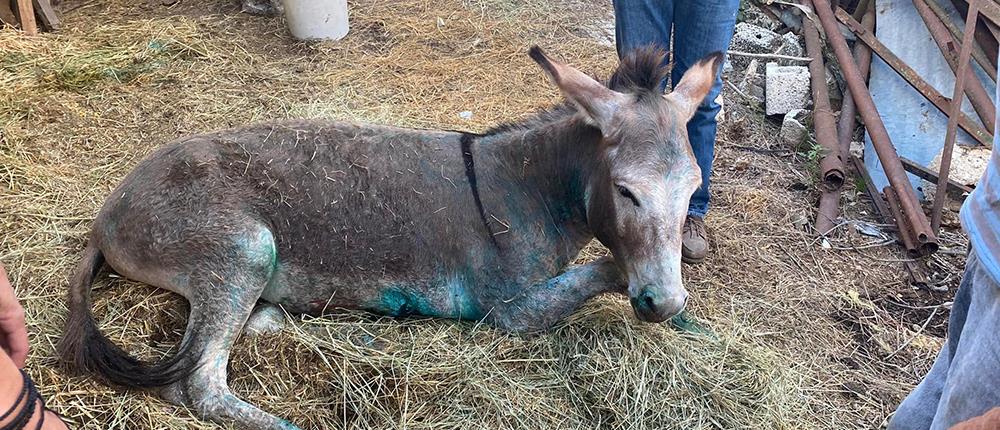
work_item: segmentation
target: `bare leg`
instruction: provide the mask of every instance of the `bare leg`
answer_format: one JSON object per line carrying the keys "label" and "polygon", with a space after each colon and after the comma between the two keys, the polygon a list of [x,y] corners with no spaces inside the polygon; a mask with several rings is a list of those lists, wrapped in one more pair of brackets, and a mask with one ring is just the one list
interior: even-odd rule
{"label": "bare leg", "polygon": [[579,308],[584,302],[602,293],[626,291],[628,284],[611,258],[603,258],[588,264],[574,267],[561,275],[542,283],[527,288],[523,294],[506,303],[499,304],[486,319],[501,328],[519,332],[529,332],[546,330]]}

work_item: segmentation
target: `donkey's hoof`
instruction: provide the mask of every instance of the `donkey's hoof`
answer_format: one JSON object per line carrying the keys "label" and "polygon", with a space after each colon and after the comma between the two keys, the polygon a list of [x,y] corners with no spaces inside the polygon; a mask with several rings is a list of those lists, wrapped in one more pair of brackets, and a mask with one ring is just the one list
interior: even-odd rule
{"label": "donkey's hoof", "polygon": [[285,316],[282,310],[276,306],[270,305],[260,305],[252,312],[245,325],[244,329],[247,334],[255,336],[265,334],[272,334],[280,332],[285,327]]}

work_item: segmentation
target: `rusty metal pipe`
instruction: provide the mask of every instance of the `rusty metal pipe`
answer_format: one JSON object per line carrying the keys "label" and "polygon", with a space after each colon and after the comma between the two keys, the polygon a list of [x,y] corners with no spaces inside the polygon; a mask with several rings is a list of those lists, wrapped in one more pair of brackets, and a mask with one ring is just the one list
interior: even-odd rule
{"label": "rusty metal pipe", "polygon": [[[838,137],[842,155],[846,160],[850,152],[850,145],[853,139],[854,130],[856,125],[856,107],[851,92],[845,92],[838,125]],[[859,69],[863,81],[867,81],[870,70],[872,55],[870,48],[865,43],[856,43],[854,50],[854,57]],[[868,32],[874,30],[875,18],[874,8],[870,8],[864,14],[861,24]]]}
{"label": "rusty metal pipe", "polygon": [[[828,0],[813,0],[814,9],[822,24],[830,44],[841,66],[843,73],[884,170],[889,181],[899,193],[900,205],[913,228],[920,243],[936,243],[937,238],[920,206],[883,123],[871,95],[868,91],[859,69],[852,56],[846,41],[841,33]],[[839,8],[837,13],[843,13],[846,18],[853,19]]]}
{"label": "rusty metal pipe", "polygon": [[829,91],[827,85],[823,52],[818,29],[814,23],[804,19],[803,26],[807,55],[812,59],[809,64],[810,79],[814,108],[813,119],[817,142],[824,151],[819,163],[822,193],[815,228],[821,234],[826,234],[832,229],[839,201],[839,190],[843,185],[845,176],[842,154],[836,134],[836,124],[834,115],[830,106]]}
{"label": "rusty metal pipe", "polygon": [[[928,0],[911,0],[920,15],[935,42],[954,73],[959,73],[960,66],[959,61],[957,43],[942,21],[938,18],[928,6]],[[977,114],[988,130],[994,130],[996,113],[992,98],[971,68],[966,68],[966,83],[964,91]]]}
{"label": "rusty metal pipe", "polygon": [[[837,130],[840,150],[842,160],[848,160],[850,156],[850,146],[853,136],[856,123],[856,110],[851,92],[845,91]],[[821,235],[827,235],[834,227],[834,223],[838,216],[840,197],[840,188],[834,191],[823,190],[820,196],[816,219],[815,229]],[[863,43],[857,43],[854,48],[854,56],[864,80],[866,80],[870,70],[871,58],[871,50]],[[874,9],[869,6],[862,19],[862,26],[873,31],[875,19]]]}
{"label": "rusty metal pipe", "polygon": [[823,148],[824,152],[819,164],[821,181],[827,190],[835,190],[840,188],[844,182],[843,161],[836,134],[836,124],[834,115],[830,106],[829,91],[826,82],[826,75],[823,52],[818,29],[810,20],[804,20],[803,25],[807,55],[812,59],[809,64],[810,80],[814,106],[813,117],[817,143]]}
{"label": "rusty metal pipe", "polygon": [[[836,13],[836,17],[853,32],[857,35],[858,39],[867,45],[894,70],[944,114],[950,115],[950,99],[946,98],[932,86],[920,77],[917,73],[877,39],[872,32],[865,30],[861,25],[845,12],[839,9]],[[985,129],[979,123],[963,113],[959,117],[959,126],[985,147],[992,148],[992,132]]]}
{"label": "rusty metal pipe", "polygon": [[906,251],[908,256],[913,257],[919,256],[919,251],[915,242],[911,226],[907,225],[906,220],[901,209],[899,200],[895,190],[890,186],[883,188],[883,193],[889,209],[897,227],[897,235]]}
{"label": "rusty metal pipe", "polygon": [[969,4],[961,50],[959,56],[959,67],[953,92],[953,98],[939,171],[939,176],[932,211],[931,226],[934,232],[939,232],[943,207],[945,198],[948,178],[957,128],[957,113],[960,112],[962,99],[968,76],[973,39],[978,16],[980,0],[972,0]]}
{"label": "rusty metal pipe", "polygon": [[[954,38],[962,38],[962,31],[952,22],[948,12],[944,10],[942,6],[933,0],[929,0],[926,4],[946,27]],[[997,80],[996,68],[991,63],[985,51],[977,40],[973,47],[973,56],[990,78],[995,81]]]}
{"label": "rusty metal pipe", "polygon": [[820,196],[815,223],[815,230],[820,236],[825,236],[835,229],[835,222],[839,211],[840,191],[839,190],[823,190]]}

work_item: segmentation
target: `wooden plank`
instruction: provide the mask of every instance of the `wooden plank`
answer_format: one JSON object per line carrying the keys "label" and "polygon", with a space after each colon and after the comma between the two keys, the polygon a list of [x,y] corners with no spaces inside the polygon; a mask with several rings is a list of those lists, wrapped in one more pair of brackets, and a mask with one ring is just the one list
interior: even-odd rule
{"label": "wooden plank", "polygon": [[37,24],[35,20],[34,11],[32,0],[17,0],[18,13],[21,23],[21,28],[27,36],[33,36],[38,34]]}
{"label": "wooden plank", "polygon": [[43,26],[50,31],[55,31],[61,29],[61,23],[50,1],[51,0],[33,0],[34,5]]}

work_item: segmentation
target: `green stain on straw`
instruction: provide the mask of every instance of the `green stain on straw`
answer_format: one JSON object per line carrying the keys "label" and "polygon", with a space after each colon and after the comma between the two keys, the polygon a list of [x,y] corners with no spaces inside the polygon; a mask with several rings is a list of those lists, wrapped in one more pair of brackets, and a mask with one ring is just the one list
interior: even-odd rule
{"label": "green stain on straw", "polygon": [[672,327],[682,332],[693,334],[706,336],[717,340],[717,337],[711,329],[705,324],[696,320],[685,310],[670,319],[669,322]]}

